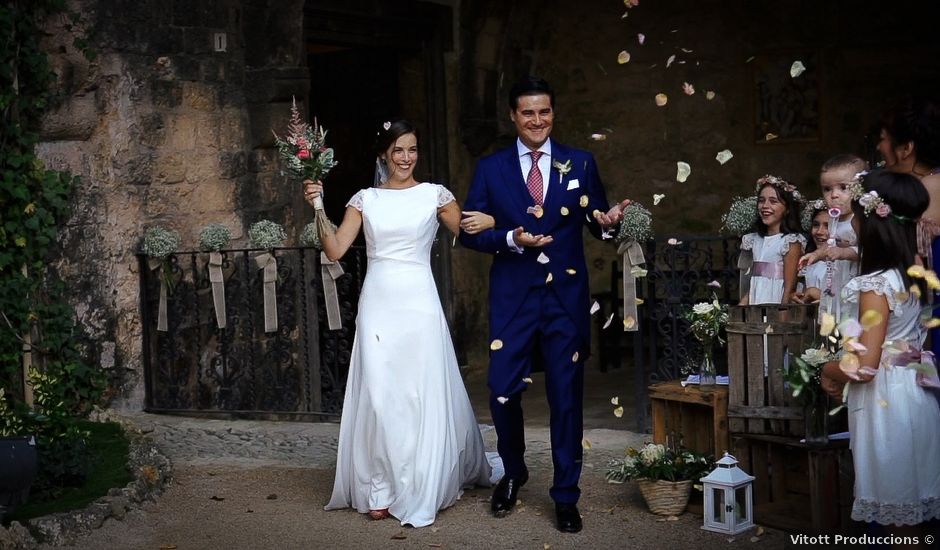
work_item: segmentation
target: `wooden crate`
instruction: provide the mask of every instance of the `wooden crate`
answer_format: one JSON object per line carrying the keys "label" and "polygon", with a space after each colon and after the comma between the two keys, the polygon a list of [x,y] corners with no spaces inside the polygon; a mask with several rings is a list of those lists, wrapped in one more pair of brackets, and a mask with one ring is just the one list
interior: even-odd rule
{"label": "wooden crate", "polygon": [[815,305],[766,305],[730,306],[727,331],[729,388],[728,405],[729,430],[734,434],[745,433],[803,436],[803,412],[784,383],[783,374],[788,352],[798,355],[813,343],[816,332],[816,319],[817,309]]}
{"label": "wooden crate", "polygon": [[798,439],[771,435],[746,434],[732,437],[736,457],[742,469],[755,477],[754,486],[754,501],[755,519],[759,524],[793,531],[847,529],[856,527],[850,518],[853,499],[854,470],[847,440],[832,441],[825,446],[812,446],[802,443]]}
{"label": "wooden crate", "polygon": [[665,444],[668,438],[676,435],[681,437],[683,446],[701,453],[713,454],[717,459],[730,450],[727,418],[728,388],[724,386],[706,386],[690,385],[683,387],[678,379],[649,386],[648,392],[651,403],[654,442]]}

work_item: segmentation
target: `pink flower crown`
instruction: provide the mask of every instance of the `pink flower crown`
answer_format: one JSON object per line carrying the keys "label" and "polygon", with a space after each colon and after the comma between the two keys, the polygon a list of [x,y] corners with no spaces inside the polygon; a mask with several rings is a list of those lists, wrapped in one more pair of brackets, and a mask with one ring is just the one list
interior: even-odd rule
{"label": "pink flower crown", "polygon": [[858,199],[859,204],[864,208],[864,212],[866,216],[870,216],[873,211],[881,218],[886,218],[892,211],[890,205],[881,198],[875,190],[863,194]]}
{"label": "pink flower crown", "polygon": [[757,180],[755,188],[755,194],[759,193],[761,188],[767,185],[771,185],[783,191],[791,194],[798,201],[803,201],[802,197],[796,186],[776,176],[770,175],[765,175]]}

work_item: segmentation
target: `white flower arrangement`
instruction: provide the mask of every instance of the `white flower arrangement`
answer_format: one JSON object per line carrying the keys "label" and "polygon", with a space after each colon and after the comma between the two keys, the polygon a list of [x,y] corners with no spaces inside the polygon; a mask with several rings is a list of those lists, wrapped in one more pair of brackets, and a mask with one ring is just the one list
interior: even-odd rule
{"label": "white flower arrangement", "polygon": [[141,251],[145,254],[153,258],[164,259],[178,250],[181,241],[178,233],[159,226],[148,228],[142,241]]}
{"label": "white flower arrangement", "polygon": [[[306,225],[303,230],[300,237],[300,245],[308,247],[312,247],[318,250],[322,250],[323,248],[316,222],[311,222]],[[327,220],[334,233],[336,229],[336,225],[331,221]]]}
{"label": "white flower arrangement", "polygon": [[270,220],[261,220],[251,225],[248,232],[249,240],[254,248],[272,249],[281,245],[286,239],[286,233],[282,226]]}
{"label": "white flower arrangement", "polygon": [[615,242],[619,243],[631,239],[641,243],[652,239],[654,235],[651,225],[652,223],[652,213],[640,203],[632,202],[623,210],[623,218],[618,233],[615,237]]}
{"label": "white flower arrangement", "polygon": [[729,210],[721,218],[722,226],[722,230],[733,235],[740,236],[750,233],[756,230],[756,225],[758,220],[757,201],[757,196],[749,196],[747,197],[737,197],[733,198]]}
{"label": "white flower arrangement", "polygon": [[221,223],[215,222],[205,226],[200,233],[199,243],[200,249],[206,252],[217,252],[227,247],[231,239],[231,233],[228,227]]}

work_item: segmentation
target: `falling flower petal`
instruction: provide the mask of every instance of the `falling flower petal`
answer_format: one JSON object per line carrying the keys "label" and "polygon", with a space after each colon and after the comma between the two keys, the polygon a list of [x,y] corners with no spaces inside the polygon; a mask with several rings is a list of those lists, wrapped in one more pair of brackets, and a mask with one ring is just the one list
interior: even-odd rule
{"label": "falling flower petal", "polygon": [[666,105],[668,101],[668,99],[667,95],[663,93],[660,93],[656,95],[654,99],[657,106],[661,107]]}
{"label": "falling flower petal", "polygon": [[546,284],[551,283],[553,279],[553,275],[552,273],[548,273],[548,274],[545,281]]}
{"label": "falling flower petal", "polygon": [[569,210],[568,208],[563,206],[562,208],[561,206],[560,212],[563,216],[567,216],[569,214]]}
{"label": "falling flower petal", "polygon": [[527,384],[532,384],[533,382],[532,378],[528,377],[526,377],[522,379],[523,382]]}
{"label": "falling flower petal", "polygon": [[600,133],[593,133],[589,138],[595,141],[603,141],[607,139],[607,135]]}
{"label": "falling flower petal", "polygon": [[[840,323],[838,328],[840,333],[844,336],[850,338],[858,338],[862,333],[863,329],[863,325],[853,318],[849,318]],[[865,317],[863,314],[863,320]]]}
{"label": "falling flower petal", "polygon": [[645,302],[643,299],[639,298],[635,298],[635,301],[636,305],[641,305],[645,303]]}
{"label": "falling flower petal", "polygon": [[822,315],[819,334],[823,336],[829,336],[835,328],[835,324],[836,320],[834,316],[828,312],[824,312]]}
{"label": "falling flower petal", "polygon": [[883,317],[881,313],[872,309],[868,309],[860,316],[860,323],[862,328],[867,331],[880,324],[883,322]]}
{"label": "falling flower petal", "polygon": [[614,409],[613,413],[615,417],[620,418],[622,417],[624,412],[624,408],[621,406],[619,406]]}
{"label": "falling flower petal", "polygon": [[793,62],[790,69],[790,76],[793,78],[800,76],[806,69],[805,65],[800,61],[798,60]]}
{"label": "falling flower petal", "polygon": [[930,319],[924,323],[924,326],[929,329],[940,327],[940,318],[932,318]]}
{"label": "falling flower petal", "polygon": [[544,214],[543,208],[539,205],[535,205],[527,208],[526,212],[529,214],[533,214],[536,218],[541,218]]}
{"label": "falling flower petal", "polygon": [[843,344],[843,348],[848,351],[858,353],[866,353],[868,349],[867,347],[853,339],[849,339]]}
{"label": "falling flower petal", "polygon": [[654,194],[653,197],[653,202],[654,206],[658,205],[665,197],[667,195],[663,194]]}
{"label": "falling flower petal", "polygon": [[500,350],[503,346],[503,344],[502,340],[498,339],[494,339],[491,343],[490,345],[490,349],[494,351]]}
{"label": "falling flower petal", "polygon": [[600,210],[596,209],[595,209],[592,211],[592,215],[595,219],[603,213]]}
{"label": "falling flower petal", "polygon": [[705,96],[707,100],[713,100],[716,95],[714,91],[708,90],[710,91],[706,91]]}
{"label": "falling flower petal", "polygon": [[572,268],[567,268],[566,271],[569,275],[574,275],[576,274],[576,270]]}
{"label": "falling flower petal", "polygon": [[611,404],[617,406],[615,405],[619,405],[619,396],[614,396],[616,397],[611,398]]}
{"label": "falling flower petal", "polygon": [[682,89],[685,94],[690,96],[694,94],[695,90],[693,85],[687,82],[683,82]]}
{"label": "falling flower petal", "polygon": [[840,370],[854,380],[858,380],[858,374],[859,361],[857,355],[850,352],[848,352],[843,354],[839,364]]}
{"label": "falling flower petal", "polygon": [[881,408],[885,408],[888,406],[888,402],[886,400],[882,399],[878,401],[879,406],[883,407]]}
{"label": "falling flower petal", "polygon": [[642,277],[646,277],[649,271],[645,269],[638,266],[635,266],[630,269],[631,276],[639,278]]}
{"label": "falling flower petal", "polygon": [[752,60],[756,58],[753,56],[751,56],[746,59],[745,63],[748,63],[752,61]]}
{"label": "falling flower petal", "polygon": [[638,33],[637,35],[638,43],[641,45],[643,45],[645,41],[646,36],[642,33]]}
{"label": "falling flower petal", "polygon": [[676,178],[678,182],[685,182],[689,176],[691,172],[691,168],[689,164],[682,161],[677,161],[677,174]]}
{"label": "falling flower petal", "polygon": [[579,353],[575,351],[572,357],[572,362],[577,362],[579,357]]}
{"label": "falling flower petal", "polygon": [[680,50],[686,53],[692,53],[693,51],[692,49],[682,48],[680,48]]}
{"label": "falling flower petal", "polygon": [[537,262],[541,264],[546,264],[550,261],[547,255],[543,252],[541,252],[537,259]]}
{"label": "falling flower petal", "polygon": [[613,231],[614,233],[614,228],[609,228],[611,229],[604,230],[601,234],[602,241],[603,240],[605,240],[614,238]]}
{"label": "falling flower petal", "polygon": [[601,307],[599,303],[596,301],[594,301],[590,309],[590,314],[592,315],[599,311]]}
{"label": "falling flower petal", "polygon": [[680,244],[682,244],[682,242],[675,238],[670,238],[667,240],[667,244],[672,246],[676,246]]}
{"label": "falling flower petal", "polygon": [[673,54],[667,59],[666,64],[667,69],[675,60],[676,56]]}
{"label": "falling flower petal", "polygon": [[629,62],[631,57],[629,53],[627,51],[623,50],[618,54],[617,58],[617,62],[620,64],[625,64]]}
{"label": "falling flower petal", "polygon": [[717,153],[716,160],[722,165],[729,161],[733,156],[730,150],[726,149]]}
{"label": "falling flower petal", "polygon": [[932,290],[936,290],[940,289],[940,280],[935,272],[928,270],[924,277],[928,287]]}
{"label": "falling flower petal", "polygon": [[631,329],[636,326],[636,320],[631,316],[627,316],[623,321],[624,330],[628,330]]}
{"label": "falling flower petal", "polygon": [[765,137],[765,141],[771,141],[775,139],[777,139],[778,136],[775,134],[771,133],[767,133]]}
{"label": "falling flower petal", "polygon": [[583,449],[587,450],[591,449],[592,446],[590,441],[586,438],[585,437],[582,441],[582,445]]}
{"label": "falling flower petal", "polygon": [[614,317],[614,313],[611,313],[602,328],[602,329],[606,329],[611,325],[613,317]]}
{"label": "falling flower petal", "polygon": [[501,396],[499,397],[497,397],[497,401],[501,404],[505,404],[509,399],[505,397]]}
{"label": "falling flower petal", "polygon": [[582,207],[587,207],[589,203],[589,199],[587,195],[582,195],[579,200],[579,205]]}
{"label": "falling flower petal", "polygon": [[920,287],[915,284],[916,285],[912,285],[909,289],[910,294],[916,299],[919,300],[921,297],[921,292]]}
{"label": "falling flower petal", "polygon": [[706,285],[708,287],[717,288],[721,288],[721,286],[720,282],[716,280],[713,280]]}

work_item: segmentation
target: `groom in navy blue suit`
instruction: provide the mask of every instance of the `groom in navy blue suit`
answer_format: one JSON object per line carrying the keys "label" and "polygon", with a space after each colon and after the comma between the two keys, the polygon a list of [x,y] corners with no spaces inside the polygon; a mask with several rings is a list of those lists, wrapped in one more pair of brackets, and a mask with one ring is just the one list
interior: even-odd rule
{"label": "groom in navy blue suit", "polygon": [[549,404],[554,480],[549,493],[556,504],[557,529],[566,532],[579,532],[583,526],[577,507],[582,457],[583,364],[590,352],[590,306],[588,277],[583,248],[583,226],[600,239],[603,231],[619,223],[628,200],[609,209],[593,155],[549,139],[554,119],[554,93],[546,81],[528,76],[510,90],[510,116],[519,134],[515,145],[480,159],[465,205],[466,211],[479,210],[495,217],[495,228],[475,234],[459,233],[463,246],[494,255],[490,276],[490,406],[498,438],[498,451],[507,472],[494,491],[491,507],[497,518],[507,515],[514,507],[520,487],[529,479],[524,459],[525,443],[521,397],[537,353],[544,359],[546,391]]}

